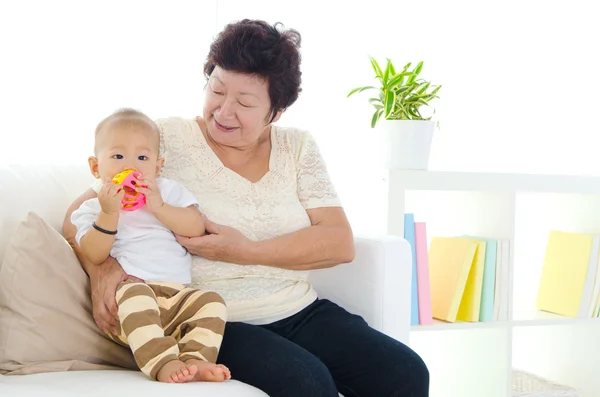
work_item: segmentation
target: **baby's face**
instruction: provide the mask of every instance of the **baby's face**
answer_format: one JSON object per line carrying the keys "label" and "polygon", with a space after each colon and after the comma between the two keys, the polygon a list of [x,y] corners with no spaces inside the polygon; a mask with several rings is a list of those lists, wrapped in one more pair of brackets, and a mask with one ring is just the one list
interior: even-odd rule
{"label": "baby's face", "polygon": [[96,156],[97,162],[96,171],[91,163],[92,171],[96,177],[104,180],[111,179],[117,174],[130,168],[143,174],[143,178],[154,179],[164,162],[158,158],[159,138],[156,132],[149,127],[143,126],[110,126],[98,134],[96,146],[97,150]]}

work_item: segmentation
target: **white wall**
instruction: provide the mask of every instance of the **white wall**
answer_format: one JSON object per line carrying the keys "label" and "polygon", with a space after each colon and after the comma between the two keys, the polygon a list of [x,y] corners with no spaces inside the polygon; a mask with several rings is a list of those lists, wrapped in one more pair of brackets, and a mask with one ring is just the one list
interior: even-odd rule
{"label": "white wall", "polygon": [[90,153],[93,125],[108,112],[120,106],[135,106],[155,117],[174,115],[191,116],[200,112],[203,93],[202,64],[213,36],[225,23],[246,17],[277,21],[299,30],[303,36],[304,93],[280,122],[309,128],[318,138],[356,230],[383,231],[382,193],[381,179],[373,176],[374,152],[366,96],[346,99],[347,92],[353,87],[370,83],[373,76],[366,56],[389,57],[398,65],[425,60],[424,77],[443,86],[436,106],[441,128],[434,140],[431,162],[432,169],[472,170],[510,172],[573,173],[599,174],[600,166],[596,160],[596,136],[600,128],[594,121],[600,87],[600,61],[594,46],[600,33],[591,2],[525,1],[482,2],[470,1],[364,1],[358,2],[327,1],[315,2],[219,0],[205,1],[125,1],[25,0],[0,2],[0,106],[2,117],[0,163],[41,162],[80,163]]}
{"label": "white wall", "polygon": [[202,65],[215,30],[216,1],[136,1],[17,0],[0,2],[0,113],[2,117],[0,162],[9,163],[54,162],[69,164],[85,162],[92,149],[93,131],[100,119],[119,107],[136,107],[155,117],[174,115],[193,116],[201,109],[203,85]]}

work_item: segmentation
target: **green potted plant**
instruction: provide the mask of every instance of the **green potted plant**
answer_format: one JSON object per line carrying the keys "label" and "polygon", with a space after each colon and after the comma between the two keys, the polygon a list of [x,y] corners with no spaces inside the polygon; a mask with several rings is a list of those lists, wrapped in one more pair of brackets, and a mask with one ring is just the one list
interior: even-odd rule
{"label": "green potted plant", "polygon": [[422,116],[422,107],[431,107],[430,102],[437,97],[441,86],[434,86],[429,82],[419,77],[423,67],[422,61],[411,69],[411,62],[407,63],[400,71],[396,70],[391,60],[387,59],[386,68],[382,69],[374,57],[369,57],[378,85],[358,87],[350,91],[347,97],[366,91],[374,90],[376,94],[370,98],[369,102],[375,109],[371,119],[371,128],[378,130],[382,142],[385,167],[395,169],[418,169],[423,170],[428,168],[429,155],[435,124],[431,119],[435,112],[435,108],[429,116]]}

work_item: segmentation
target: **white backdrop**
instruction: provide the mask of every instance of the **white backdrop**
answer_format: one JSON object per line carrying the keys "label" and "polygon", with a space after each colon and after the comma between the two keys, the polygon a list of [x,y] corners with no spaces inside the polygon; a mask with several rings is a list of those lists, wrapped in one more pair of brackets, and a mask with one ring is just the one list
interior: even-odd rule
{"label": "white backdrop", "polygon": [[600,166],[596,160],[598,124],[595,119],[600,87],[600,62],[596,48],[600,27],[596,22],[591,1],[517,1],[487,2],[465,1],[358,1],[351,4],[340,1],[311,2],[222,0],[202,1],[141,1],[9,0],[0,2],[0,107],[2,117],[0,163],[81,163],[90,154],[93,127],[106,113],[123,106],[137,107],[154,117],[192,116],[200,112],[203,94],[202,64],[213,36],[228,22],[246,17],[277,21],[299,30],[303,36],[303,94],[280,122],[310,129],[319,141],[355,229],[380,232],[383,226],[382,191],[379,175],[373,169],[376,162],[369,122],[371,111],[365,97],[345,98],[352,87],[371,83],[372,75],[367,57],[390,58],[398,65],[425,60],[424,77],[443,87],[436,105],[441,128],[436,134],[431,159],[431,169],[508,172],[599,174]]}

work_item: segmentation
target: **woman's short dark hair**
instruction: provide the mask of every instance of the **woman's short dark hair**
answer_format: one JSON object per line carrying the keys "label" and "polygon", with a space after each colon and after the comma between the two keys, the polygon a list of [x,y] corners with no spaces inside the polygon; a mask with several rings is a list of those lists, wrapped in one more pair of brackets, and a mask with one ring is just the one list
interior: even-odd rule
{"label": "woman's short dark hair", "polygon": [[261,77],[268,82],[271,105],[271,122],[279,111],[286,109],[296,101],[301,90],[300,51],[301,35],[294,29],[279,29],[283,26],[280,22],[270,26],[266,21],[245,19],[240,21],[228,24],[219,34],[212,44],[206,61],[204,65],[204,74],[208,78],[216,66],[228,71],[251,74]]}

